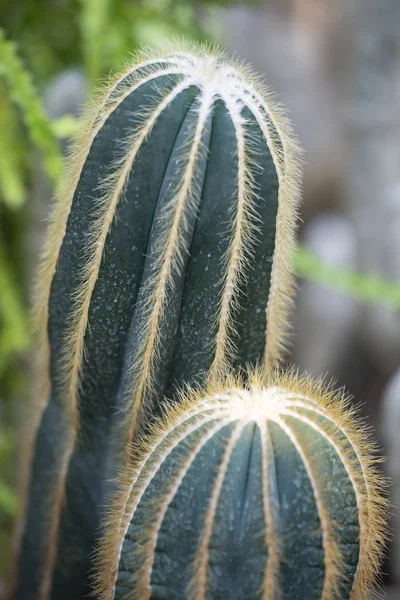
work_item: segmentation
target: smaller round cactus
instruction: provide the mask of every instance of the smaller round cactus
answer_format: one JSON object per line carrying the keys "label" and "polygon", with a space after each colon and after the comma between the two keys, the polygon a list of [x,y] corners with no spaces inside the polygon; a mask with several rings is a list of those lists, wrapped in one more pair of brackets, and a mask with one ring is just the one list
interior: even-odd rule
{"label": "smaller round cactus", "polygon": [[107,531],[96,557],[96,591],[101,599],[153,599],[158,598],[298,600],[363,600],[375,579],[381,555],[386,506],[382,490],[383,485],[375,464],[374,451],[346,396],[295,374],[270,376],[259,372],[251,374],[245,387],[237,380],[226,381],[216,389],[183,394],[178,406],[167,411],[164,418],[133,458],[133,466],[122,475],[120,490],[111,507]]}

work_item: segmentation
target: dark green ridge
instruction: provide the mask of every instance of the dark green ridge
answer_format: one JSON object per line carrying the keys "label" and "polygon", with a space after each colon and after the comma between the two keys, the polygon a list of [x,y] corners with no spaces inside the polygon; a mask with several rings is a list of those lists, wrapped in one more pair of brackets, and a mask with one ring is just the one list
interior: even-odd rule
{"label": "dark green ridge", "polygon": [[249,423],[244,429],[232,453],[223,483],[213,524],[213,530],[209,545],[209,566],[207,574],[207,598],[223,598],[227,600],[255,600],[261,597],[268,556],[268,550],[266,546],[266,528],[262,482],[262,452],[260,430],[254,423]]}
{"label": "dark green ridge", "polygon": [[171,397],[176,386],[184,381],[191,383],[202,381],[213,360],[224,271],[224,259],[229,247],[231,236],[231,221],[235,216],[238,177],[236,139],[233,125],[228,111],[222,100],[217,99],[214,106],[214,113],[208,152],[207,168],[204,180],[198,216],[196,221],[187,264],[184,276],[184,288],[178,323],[178,333],[169,364],[169,380],[166,394]]}
{"label": "dark green ridge", "polygon": [[268,428],[273,448],[279,507],[279,522],[275,524],[281,543],[282,554],[279,579],[283,600],[320,600],[323,587],[325,573],[321,526],[312,486],[301,458],[295,447],[289,438],[279,425],[269,421]]}
{"label": "dark green ridge", "polygon": [[350,478],[339,456],[334,448],[325,437],[311,426],[294,417],[285,417],[285,421],[289,424],[294,433],[307,447],[307,454],[311,459],[317,457],[318,463],[318,472],[315,472],[315,476],[319,481],[325,496],[324,503],[327,512],[335,527],[336,538],[343,561],[341,569],[342,580],[339,594],[336,600],[345,600],[350,597],[359,559],[359,544],[360,528],[356,494]]}
{"label": "dark green ridge", "polygon": [[18,560],[18,572],[14,596],[15,600],[36,600],[41,578],[42,556],[42,549],[45,539],[48,523],[48,519],[53,499],[52,493],[58,476],[57,467],[66,448],[65,432],[69,424],[68,420],[60,409],[60,405],[50,401],[43,415],[37,435],[35,450],[31,470],[32,474],[29,491],[29,502],[24,530],[22,537]]}
{"label": "dark green ridge", "polygon": [[246,268],[244,276],[241,281],[239,297],[239,309],[234,316],[234,332],[233,341],[237,349],[234,367],[238,368],[246,364],[256,364],[263,356],[266,341],[267,323],[266,307],[269,297],[275,243],[279,185],[277,174],[270,150],[256,119],[249,109],[244,108],[241,115],[246,119],[245,131],[249,168],[253,181],[254,191],[256,195],[254,202],[254,216],[252,220],[254,225],[254,240],[250,248],[246,249],[251,256],[250,264]]}
{"label": "dark green ridge", "polygon": [[[260,103],[259,107],[259,111],[261,115],[261,118],[265,119],[268,129],[271,133],[270,134],[277,146],[277,151],[283,154],[285,151],[283,141],[274,123],[263,106]],[[282,164],[283,168],[287,167],[287,161],[283,159]],[[285,175],[285,172],[282,174]]]}
{"label": "dark green ridge", "polygon": [[[165,514],[158,534],[151,577],[151,598],[171,598],[178,600],[187,598],[186,590],[190,580],[191,572],[189,567],[195,551],[200,543],[205,510],[209,497],[210,489],[215,478],[227,445],[235,426],[235,422],[225,426],[199,449]],[[200,446],[211,426],[218,425],[217,421],[200,428],[185,438],[167,457],[146,489],[131,520],[122,548],[115,591],[115,600],[122,600],[128,592],[132,591],[136,576],[144,558],[143,552],[138,551],[144,535],[153,522],[163,497],[174,484],[182,463],[190,453]]]}
{"label": "dark green ridge", "polygon": [[[153,307],[148,305],[148,297],[156,289],[157,275],[157,267],[166,248],[160,244],[166,230],[170,229],[173,222],[167,212],[178,190],[186,169],[193,135],[199,119],[199,104],[196,102],[188,113],[184,125],[181,129],[169,158],[168,164],[160,191],[151,229],[149,233],[144,268],[134,314],[129,334],[125,363],[127,370],[126,381],[122,380],[122,386],[125,396],[130,396],[136,385],[140,363],[138,359],[140,344]],[[163,396],[168,380],[168,370],[172,357],[178,334],[178,325],[184,285],[184,277],[201,197],[201,191],[206,173],[208,148],[212,123],[212,109],[203,128],[202,147],[193,172],[193,192],[186,202],[185,214],[186,228],[180,228],[178,252],[180,258],[175,258],[175,266],[172,270],[167,287],[167,300],[159,323],[158,338],[152,381],[153,385],[153,397]],[[122,405],[126,404],[125,397]],[[123,421],[127,420],[124,414]]]}
{"label": "dark green ridge", "polygon": [[[54,597],[58,599],[84,596],[88,592],[87,573],[89,566],[88,554],[92,551],[99,522],[99,514],[104,503],[104,468],[110,436],[110,422],[122,364],[127,333],[142,273],[148,233],[152,221],[155,204],[163,179],[169,152],[189,108],[198,92],[194,87],[181,94],[158,120],[149,139],[144,144],[130,177],[124,199],[118,207],[118,218],[114,221],[108,236],[98,280],[94,288],[89,316],[90,327],[85,334],[86,353],[80,398],[82,435],[77,450],[77,459],[72,459],[67,489],[68,509],[63,515],[67,542],[62,545],[61,562],[56,569],[61,571]],[[76,289],[85,255],[85,231],[89,230],[96,198],[95,190],[101,180],[101,172],[106,175],[117,157],[121,141],[128,133],[127,124],[134,128],[138,110],[148,101],[149,91],[156,87],[157,94],[161,95],[160,82],[147,84],[126,99],[110,116],[94,140],[76,191],[51,291],[49,333],[51,348],[52,396],[44,415],[38,434],[35,454],[27,524],[23,541],[20,563],[21,577],[16,597],[26,600],[34,596],[38,583],[41,559],[40,547],[44,538],[45,516],[48,512],[51,491],[54,487],[68,424],[60,411],[61,395],[55,384],[59,377],[58,361],[72,304],[72,290]],[[163,80],[166,90],[175,86],[176,76]],[[77,587],[72,590],[61,582],[72,578]],[[74,570],[70,571],[67,566],[71,560]],[[154,203],[141,201],[144,196]]]}
{"label": "dark green ridge", "polygon": [[[362,465],[356,452],[348,437],[345,434],[339,427],[335,426],[334,439],[337,445],[344,449],[343,452],[351,463],[356,466],[356,471],[358,470],[357,467],[359,467],[359,472],[363,471]],[[325,430],[331,430],[334,423],[331,419],[317,413],[311,409],[301,407],[295,409],[299,414],[303,414],[310,420],[318,426],[323,428]]]}

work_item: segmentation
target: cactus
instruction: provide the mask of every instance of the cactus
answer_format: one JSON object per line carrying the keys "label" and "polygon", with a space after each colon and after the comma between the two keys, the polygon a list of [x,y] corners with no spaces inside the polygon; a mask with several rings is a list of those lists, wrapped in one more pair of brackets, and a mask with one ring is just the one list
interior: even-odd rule
{"label": "cactus", "polygon": [[63,186],[53,212],[37,287],[36,320],[40,336],[38,353],[43,374],[35,392],[37,404],[34,434],[29,442],[30,486],[25,492],[26,514],[21,529],[16,595],[17,600],[84,598],[89,589],[90,554],[99,535],[100,514],[118,464],[142,427],[143,420],[163,410],[166,401],[177,401],[177,385],[217,381],[223,372],[260,362],[271,368],[281,356],[291,295],[290,259],[298,193],[297,152],[284,117],[251,74],[206,49],[182,48],[140,58],[108,86],[90,113],[70,159]]}
{"label": "cactus", "polygon": [[168,410],[162,423],[155,427],[149,440],[134,452],[131,465],[122,476],[119,491],[112,504],[106,533],[97,555],[96,596],[101,600],[166,598],[296,600],[364,600],[376,574],[382,549],[382,536],[385,511],[382,489],[371,446],[345,395],[294,373],[268,375],[260,371],[250,374],[247,386],[235,379],[212,387],[205,393],[183,394],[178,405]]}

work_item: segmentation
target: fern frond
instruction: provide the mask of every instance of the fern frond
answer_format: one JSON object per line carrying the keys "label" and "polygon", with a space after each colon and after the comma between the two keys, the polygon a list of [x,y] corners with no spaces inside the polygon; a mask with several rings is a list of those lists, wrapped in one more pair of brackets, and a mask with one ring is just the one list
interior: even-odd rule
{"label": "fern frond", "polygon": [[59,147],[53,134],[49,120],[46,115],[40,99],[34,86],[31,75],[25,68],[18,55],[15,43],[6,39],[4,33],[0,28],[0,77],[4,77],[8,85],[11,99],[21,110],[21,114],[32,141],[43,154],[44,166],[47,175],[54,184],[58,183],[61,173],[61,163]]}
{"label": "fern frond", "polygon": [[5,92],[5,86],[0,84],[0,129],[1,133],[0,138],[0,193],[1,199],[11,210],[20,208],[24,202],[26,197],[26,191],[24,185],[23,161],[24,156],[18,135],[17,119],[8,97]]}

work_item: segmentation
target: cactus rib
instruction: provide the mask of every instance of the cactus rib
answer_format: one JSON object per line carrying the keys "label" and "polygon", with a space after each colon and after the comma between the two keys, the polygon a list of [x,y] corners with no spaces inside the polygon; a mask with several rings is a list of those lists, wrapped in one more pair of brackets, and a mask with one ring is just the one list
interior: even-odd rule
{"label": "cactus rib", "polygon": [[133,361],[135,365],[139,363],[138,373],[136,377],[135,387],[131,395],[128,406],[130,410],[129,427],[127,438],[128,443],[132,442],[134,436],[137,432],[142,411],[142,405],[147,391],[151,384],[152,364],[157,354],[156,344],[159,343],[159,324],[163,313],[167,291],[170,284],[171,272],[182,267],[182,255],[185,251],[181,240],[185,238],[185,230],[187,226],[185,212],[196,215],[198,207],[192,193],[193,179],[195,167],[200,151],[203,133],[213,99],[211,94],[206,89],[203,98],[199,100],[198,118],[187,162],[187,168],[174,196],[163,218],[166,224],[164,236],[160,241],[160,246],[164,249],[160,257],[158,269],[156,266],[157,275],[149,290],[145,290],[146,304],[149,308],[141,347],[137,350],[137,359]]}

